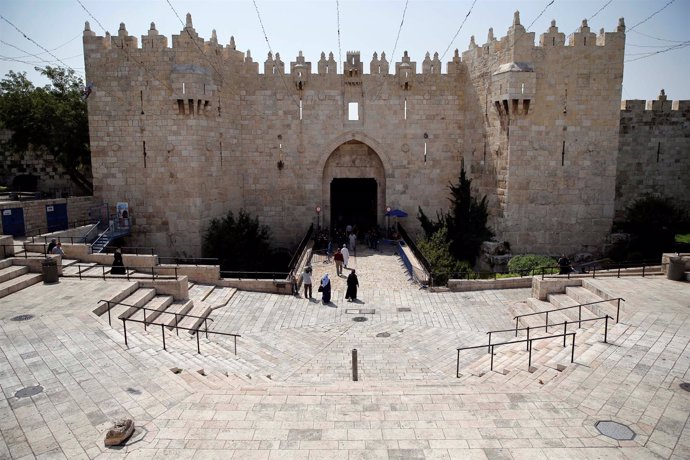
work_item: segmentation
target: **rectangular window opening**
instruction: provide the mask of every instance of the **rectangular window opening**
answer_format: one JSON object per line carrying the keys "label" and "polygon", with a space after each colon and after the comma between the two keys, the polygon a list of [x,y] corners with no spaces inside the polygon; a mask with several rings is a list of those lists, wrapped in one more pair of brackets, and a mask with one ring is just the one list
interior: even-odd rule
{"label": "rectangular window opening", "polygon": [[189,99],[188,102],[189,111],[189,115],[194,115],[194,101],[193,99]]}
{"label": "rectangular window opening", "polygon": [[180,115],[184,115],[185,113],[184,99],[179,99],[177,100],[178,106],[178,114]]}
{"label": "rectangular window opening", "polygon": [[348,104],[348,120],[351,121],[359,121],[358,104],[357,102],[351,102],[349,103]]}

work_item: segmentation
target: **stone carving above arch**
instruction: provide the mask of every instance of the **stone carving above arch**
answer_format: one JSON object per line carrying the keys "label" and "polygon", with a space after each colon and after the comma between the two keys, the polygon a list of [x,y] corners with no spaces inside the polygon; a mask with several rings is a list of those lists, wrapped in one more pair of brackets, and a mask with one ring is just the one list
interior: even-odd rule
{"label": "stone carving above arch", "polygon": [[319,161],[317,171],[324,171],[327,162],[333,153],[343,144],[353,141],[357,141],[367,145],[372,150],[376,153],[382,164],[386,176],[390,175],[392,171],[392,167],[389,156],[386,149],[377,141],[363,132],[357,131],[351,131],[343,134],[326,143],[322,154]]}

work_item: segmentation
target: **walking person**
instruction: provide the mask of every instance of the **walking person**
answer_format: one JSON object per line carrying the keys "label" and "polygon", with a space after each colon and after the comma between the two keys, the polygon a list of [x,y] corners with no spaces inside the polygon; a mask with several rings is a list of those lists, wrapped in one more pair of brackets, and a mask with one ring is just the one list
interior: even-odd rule
{"label": "walking person", "polygon": [[359,285],[357,276],[354,269],[353,269],[347,278],[347,288],[345,296],[348,302],[356,301],[357,296],[357,290]]}
{"label": "walking person", "polygon": [[350,255],[346,244],[343,244],[343,248],[341,250],[341,255],[342,253],[344,266],[346,269],[348,266],[349,259],[349,255]]}
{"label": "walking person", "polygon": [[329,238],[328,241],[326,253],[327,258],[326,263],[330,263],[331,262],[331,258],[333,254],[333,244],[332,239]]}
{"label": "walking person", "polygon": [[304,294],[305,298],[309,298],[309,299],[313,298],[312,295],[312,267],[308,264],[302,274],[302,279],[304,286]]}
{"label": "walking person", "polygon": [[110,274],[118,274],[122,275],[126,274],[126,270],[124,266],[122,254],[120,248],[116,248],[114,254],[114,258]]}
{"label": "walking person", "polygon": [[327,305],[330,301],[331,297],[331,285],[330,280],[327,273],[325,274],[321,281],[318,291],[322,292],[322,303]]}
{"label": "walking person", "polygon": [[338,278],[342,275],[344,259],[343,255],[341,251],[339,247],[333,257],[336,267],[336,271]]}
{"label": "walking person", "polygon": [[356,250],[356,242],[357,238],[355,233],[353,231],[349,236],[349,250],[353,252],[353,254]]}

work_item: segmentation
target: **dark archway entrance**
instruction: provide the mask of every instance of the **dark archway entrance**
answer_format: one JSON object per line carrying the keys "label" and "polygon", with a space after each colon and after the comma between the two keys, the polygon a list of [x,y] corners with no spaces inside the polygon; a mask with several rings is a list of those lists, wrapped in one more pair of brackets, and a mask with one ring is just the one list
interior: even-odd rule
{"label": "dark archway entrance", "polygon": [[331,221],[332,229],[344,229],[347,224],[357,225],[360,230],[365,230],[377,224],[377,181],[372,178],[334,178],[331,183],[330,193],[331,201]]}

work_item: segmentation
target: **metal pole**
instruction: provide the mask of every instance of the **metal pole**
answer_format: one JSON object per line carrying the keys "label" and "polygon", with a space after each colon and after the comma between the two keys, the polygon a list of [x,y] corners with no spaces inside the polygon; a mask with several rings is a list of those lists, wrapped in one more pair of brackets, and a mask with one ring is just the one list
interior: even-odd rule
{"label": "metal pole", "polygon": [[107,306],[108,310],[107,309],[108,314],[108,318],[109,326],[112,326],[111,321],[110,303],[110,301],[105,301],[107,302]]}
{"label": "metal pole", "polygon": [[604,339],[604,343],[608,343],[607,340],[608,323],[609,315],[606,315],[605,318],[605,328]]}
{"label": "metal pole", "polygon": [[458,378],[460,377],[459,370],[459,359],[460,351],[458,348],[457,353],[456,370],[456,378]]}
{"label": "metal pole", "polygon": [[236,356],[237,352],[237,336],[234,336],[234,353]]}
{"label": "metal pole", "polygon": [[515,337],[517,337],[518,333],[518,329],[519,317],[516,317],[515,333]]}
{"label": "metal pole", "polygon": [[575,333],[573,333],[572,336],[572,342],[571,359],[571,363],[575,362],[574,361],[575,340]]}
{"label": "metal pole", "polygon": [[207,340],[208,338],[208,333],[207,320],[208,319],[204,318],[205,333]]}
{"label": "metal pole", "polygon": [[[487,349],[487,352],[490,353],[491,351],[491,332],[488,333],[489,337],[489,341]],[[459,358],[459,351],[458,353],[458,360]]]}
{"label": "metal pole", "polygon": [[581,329],[581,312],[582,307],[580,304],[578,307],[578,329]]}
{"label": "metal pole", "polygon": [[200,348],[199,339],[199,335],[197,332],[196,336],[197,346],[198,354],[200,354]]}
{"label": "metal pole", "polygon": [[166,349],[165,334],[164,325],[165,324],[161,324],[161,328],[163,343],[163,347],[165,351]]}
{"label": "metal pole", "polygon": [[147,330],[146,313],[146,309],[144,308],[142,308],[143,314],[143,318],[145,332]]}
{"label": "metal pole", "polygon": [[353,381],[358,381],[358,358],[357,353],[358,355],[357,349],[352,349],[352,375]]}
{"label": "metal pole", "polygon": [[491,346],[491,357],[490,370],[493,371],[494,352],[494,346]]}
{"label": "metal pole", "polygon": [[563,343],[563,347],[566,347],[567,329],[567,325],[568,325],[567,319],[564,323],[564,328]]}
{"label": "metal pole", "polygon": [[620,306],[620,302],[621,298],[618,298],[617,301],[617,310],[616,323],[618,323],[619,319]]}
{"label": "metal pole", "polygon": [[175,323],[176,335],[179,336],[179,330],[178,325],[179,321],[178,318],[178,314],[176,313],[174,313],[175,319]]}
{"label": "metal pole", "polygon": [[125,344],[127,348],[128,346],[127,334],[126,325],[126,319],[124,318],[122,318],[124,332]]}
{"label": "metal pole", "polygon": [[527,350],[530,350],[530,340],[529,342],[530,336],[530,328],[531,327],[527,326],[527,340],[526,344],[527,346]]}
{"label": "metal pole", "polygon": [[532,352],[531,341],[532,340],[528,341],[528,348],[529,352],[528,365],[528,371],[530,366],[531,368],[531,360]]}
{"label": "metal pole", "polygon": [[642,277],[646,276],[645,275],[645,266],[643,263],[642,270]]}
{"label": "metal pole", "polygon": [[546,332],[548,332],[548,325],[549,313],[547,310],[546,315],[545,333]]}

